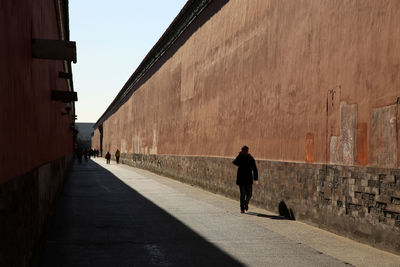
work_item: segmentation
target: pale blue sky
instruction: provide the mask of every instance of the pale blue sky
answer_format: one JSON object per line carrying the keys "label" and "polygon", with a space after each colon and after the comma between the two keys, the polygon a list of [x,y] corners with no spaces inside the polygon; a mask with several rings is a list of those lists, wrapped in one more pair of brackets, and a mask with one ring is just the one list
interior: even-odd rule
{"label": "pale blue sky", "polygon": [[70,0],[70,39],[77,42],[77,64],[73,64],[73,74],[74,88],[78,93],[78,100],[76,107],[78,118],[77,122],[96,122],[143,59],[167,28],[187,1],[185,0]]}

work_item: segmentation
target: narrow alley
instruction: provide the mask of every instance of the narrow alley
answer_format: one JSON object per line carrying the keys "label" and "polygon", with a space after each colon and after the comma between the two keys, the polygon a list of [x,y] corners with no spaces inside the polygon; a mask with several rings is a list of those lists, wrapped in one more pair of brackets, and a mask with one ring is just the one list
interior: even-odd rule
{"label": "narrow alley", "polygon": [[247,214],[239,214],[238,202],[149,172],[124,165],[118,165],[113,161],[108,166],[103,158],[98,158],[82,164],[75,164],[67,178],[60,198],[41,262],[41,266],[342,266],[347,265],[378,266],[399,266],[400,257],[344,238],[296,221],[290,221],[268,211],[252,207]]}

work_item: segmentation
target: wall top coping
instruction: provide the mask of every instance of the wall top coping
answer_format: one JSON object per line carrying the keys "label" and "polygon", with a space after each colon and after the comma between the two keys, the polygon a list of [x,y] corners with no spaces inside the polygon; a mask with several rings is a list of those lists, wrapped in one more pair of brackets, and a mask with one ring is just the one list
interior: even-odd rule
{"label": "wall top coping", "polygon": [[123,105],[132,93],[137,89],[135,86],[153,66],[175,42],[183,33],[186,29],[202,12],[213,0],[189,0],[181,10],[167,29],[145,57],[138,67],[131,76],[106,110],[94,125],[93,128],[96,129]]}

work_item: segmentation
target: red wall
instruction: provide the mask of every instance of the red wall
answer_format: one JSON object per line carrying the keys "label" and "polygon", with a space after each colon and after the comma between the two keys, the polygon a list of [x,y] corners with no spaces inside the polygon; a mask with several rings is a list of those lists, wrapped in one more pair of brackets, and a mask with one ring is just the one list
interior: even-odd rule
{"label": "red wall", "polygon": [[256,0],[252,1],[231,0],[223,8],[192,34],[182,47],[170,58],[149,79],[145,81],[123,106],[103,123],[104,137],[103,149],[113,151],[118,148],[124,153],[188,155],[235,156],[242,145],[247,144],[255,158],[271,160],[393,167],[400,166],[400,137],[397,99],[400,95],[400,1],[394,0],[383,1],[369,0],[345,1]]}
{"label": "red wall", "polygon": [[55,0],[14,0],[12,1],[0,1],[0,122],[0,183],[4,182],[39,166],[68,154],[72,153],[73,143],[72,133],[70,129],[71,116],[62,116],[60,112],[65,111],[65,104],[51,100],[51,90],[68,90],[65,79],[58,78],[58,72],[64,70],[62,60],[51,60],[33,59],[31,55],[31,38],[54,39],[60,39],[55,4]]}

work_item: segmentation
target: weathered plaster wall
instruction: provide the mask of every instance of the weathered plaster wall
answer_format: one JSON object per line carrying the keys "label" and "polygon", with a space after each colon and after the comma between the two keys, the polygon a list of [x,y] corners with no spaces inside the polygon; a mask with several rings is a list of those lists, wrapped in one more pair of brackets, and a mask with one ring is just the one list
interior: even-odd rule
{"label": "weathered plaster wall", "polygon": [[251,1],[231,0],[199,27],[188,27],[191,37],[173,53],[164,58],[157,71],[151,72],[143,79],[140,86],[123,106],[103,123],[103,150],[113,152],[118,148],[126,154],[124,163],[148,169],[237,198],[238,191],[234,183],[235,169],[228,158],[235,156],[242,145],[246,144],[259,163],[261,182],[255,190],[254,202],[269,209],[276,209],[281,201],[285,202],[297,218],[335,232],[399,253],[399,216],[400,118],[399,104],[400,88],[400,2],[396,0],[377,1],[373,0],[346,1],[342,0],[257,0]]}
{"label": "weathered plaster wall", "polygon": [[100,146],[100,133],[98,129],[95,129],[93,133],[92,140],[92,148],[95,149],[99,149],[99,151],[101,147]]}
{"label": "weathered plaster wall", "polygon": [[104,150],[114,151],[118,148],[126,153],[233,156],[243,144],[247,144],[255,158],[288,161],[367,165],[394,167],[399,166],[398,118],[396,101],[400,94],[400,18],[400,2],[395,0],[381,1],[368,0],[346,1],[341,0],[329,1],[296,1],[260,0],[248,1],[232,0],[190,36],[184,45],[153,74],[145,82],[116,113],[104,122]]}
{"label": "weathered plaster wall", "polygon": [[64,71],[62,60],[45,60],[32,58],[31,51],[31,42],[33,38],[54,39],[60,39],[55,4],[55,0],[40,0],[30,1],[16,0],[14,1],[0,1],[0,32],[1,36],[0,49],[0,146],[1,150],[0,157],[0,184],[27,172],[43,164],[72,153],[73,143],[72,131],[70,130],[71,116],[62,116],[60,112],[65,111],[65,104],[51,100],[51,90],[68,90],[66,80],[58,77],[58,71]]}

